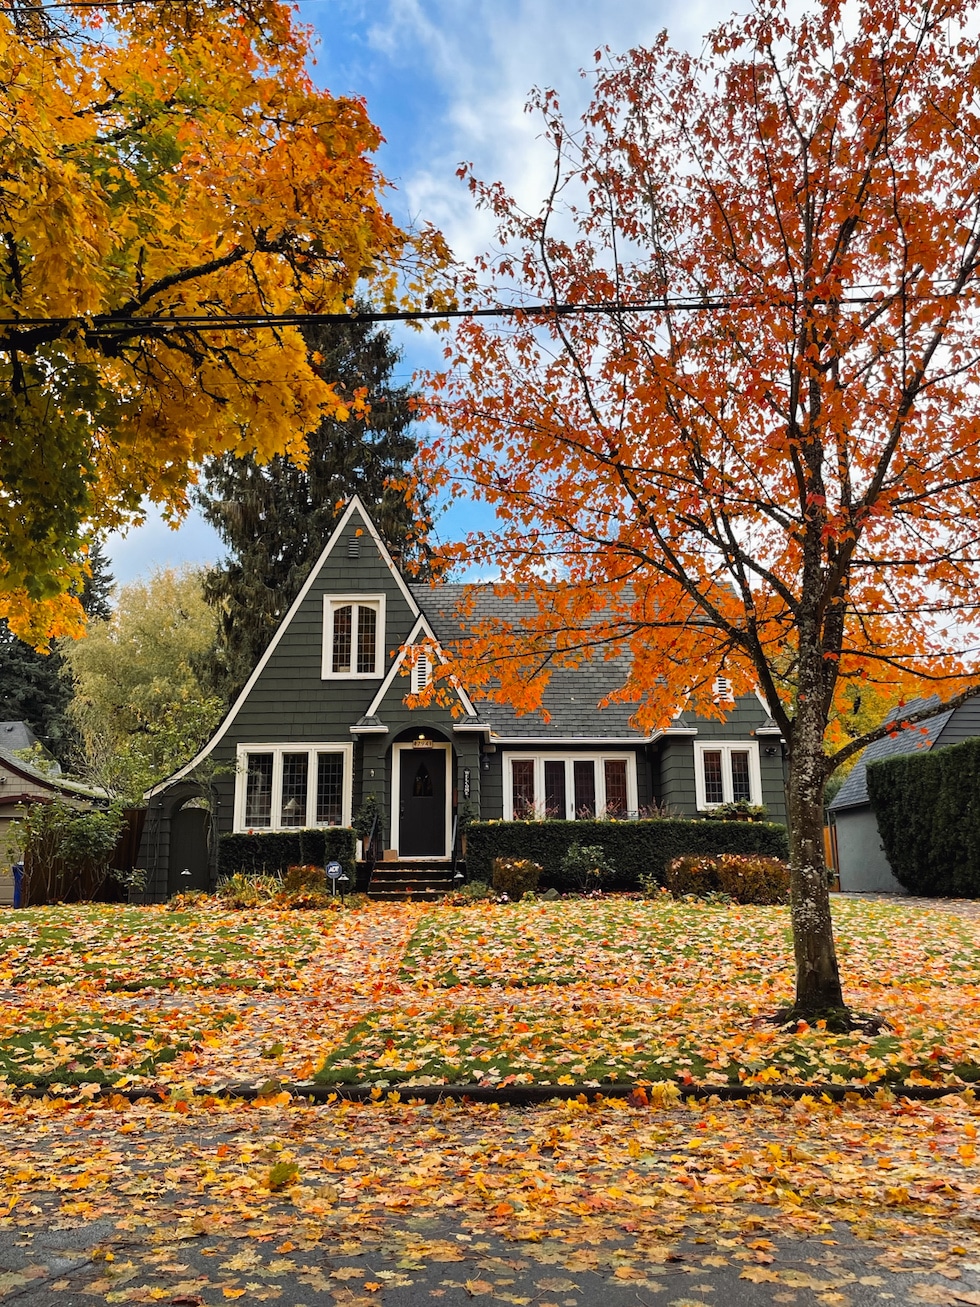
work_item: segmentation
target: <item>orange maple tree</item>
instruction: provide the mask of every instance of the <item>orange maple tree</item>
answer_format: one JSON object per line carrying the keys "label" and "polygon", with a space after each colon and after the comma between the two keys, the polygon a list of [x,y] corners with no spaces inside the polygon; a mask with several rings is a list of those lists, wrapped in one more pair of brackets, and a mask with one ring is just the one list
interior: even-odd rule
{"label": "orange maple tree", "polygon": [[481,629],[460,656],[468,678],[533,709],[554,663],[625,652],[632,668],[618,696],[636,704],[637,723],[665,727],[681,705],[716,716],[711,683],[723,673],[738,694],[759,688],[786,741],[798,1013],[845,1009],[834,943],[822,838],[824,783],[832,771],[884,730],[834,736],[834,720],[862,683],[887,702],[939,684],[949,701],[977,692],[978,479],[980,475],[977,290],[980,265],[980,60],[974,0],[865,0],[852,11],[828,0],[795,21],[780,0],[758,0],[749,14],[716,28],[698,56],[658,43],[617,57],[598,51],[592,100],[580,123],[566,123],[552,91],[533,99],[554,154],[554,180],[538,214],[528,214],[500,187],[469,179],[474,195],[499,218],[498,247],[475,266],[469,288],[474,306],[508,294],[524,309],[499,326],[489,319],[464,321],[448,346],[446,370],[432,378],[431,409],[447,427],[430,449],[431,467],[496,507],[501,531],[468,540],[462,555],[500,567],[504,586],[535,604],[521,631]]}
{"label": "orange maple tree", "polygon": [[[347,405],[315,372],[297,327],[222,330],[223,316],[343,311],[360,283],[381,301],[393,295],[397,269],[406,267],[412,243],[422,262],[442,256],[438,236],[428,231],[410,242],[381,204],[383,182],[370,158],[382,138],[358,98],[336,98],[316,88],[309,75],[310,33],[276,0],[136,0],[125,5],[0,6],[0,611],[18,634],[39,644],[54,634],[77,634],[82,613],[68,592],[79,583],[87,537],[138,520],[145,497],[179,518],[194,469],[205,456],[229,451],[304,456],[304,437],[329,411],[347,417]],[[159,326],[174,316],[203,319],[203,326]]]}

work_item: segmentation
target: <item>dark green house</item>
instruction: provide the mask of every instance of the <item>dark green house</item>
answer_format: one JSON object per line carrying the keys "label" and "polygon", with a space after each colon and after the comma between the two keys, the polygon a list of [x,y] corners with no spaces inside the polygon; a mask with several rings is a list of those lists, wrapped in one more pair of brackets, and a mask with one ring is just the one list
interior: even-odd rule
{"label": "dark green house", "polygon": [[[412,646],[446,647],[459,632],[458,601],[469,587],[412,585],[402,575],[359,500],[350,503],[335,532],[234,705],[209,742],[180,772],[150,792],[140,860],[149,873],[151,897],[162,900],[181,888],[208,888],[216,874],[215,843],[221,833],[347,826],[367,796],[375,796],[380,814],[374,845],[380,859],[450,864],[458,850],[456,816],[461,807],[482,818],[636,816],[656,803],[688,816],[706,815],[720,804],[742,799],[767,806],[773,821],[784,821],[783,753],[779,730],[754,695],[735,699],[724,722],[679,714],[667,729],[645,734],[631,726],[629,705],[596,706],[623,678],[623,668],[602,660],[556,671],[544,696],[550,720],[536,714],[520,716],[506,705],[472,701],[460,685],[455,706],[408,707],[405,697],[423,688],[430,671],[426,658],[407,654]],[[487,586],[475,588],[474,619],[513,617],[514,605]]]}

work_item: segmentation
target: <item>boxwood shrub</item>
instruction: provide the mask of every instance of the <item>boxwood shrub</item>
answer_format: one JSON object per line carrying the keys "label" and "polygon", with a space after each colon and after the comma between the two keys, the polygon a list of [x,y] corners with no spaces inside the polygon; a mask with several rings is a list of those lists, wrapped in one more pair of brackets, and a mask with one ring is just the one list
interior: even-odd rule
{"label": "boxwood shrub", "polygon": [[897,879],[910,893],[927,896],[980,897],[980,739],[972,739],[944,748],[877,760],[867,764],[868,791],[886,857]]}
{"label": "boxwood shrub", "polygon": [[789,854],[786,828],[772,823],[661,819],[631,821],[573,820],[475,822],[467,827],[467,879],[491,881],[493,860],[498,857],[529,859],[542,865],[541,887],[565,890],[577,888],[564,883],[562,863],[572,842],[600,847],[616,872],[603,882],[603,889],[626,891],[641,889],[641,876],[651,876],[664,885],[667,863],[687,854],[755,853],[785,859]]}
{"label": "boxwood shrub", "polygon": [[354,889],[355,871],[355,835],[352,829],[345,827],[328,827],[285,831],[223,834],[219,837],[218,872],[221,878],[238,874],[283,873],[290,865],[309,865],[324,866],[331,860],[339,861],[350,878],[350,888]]}

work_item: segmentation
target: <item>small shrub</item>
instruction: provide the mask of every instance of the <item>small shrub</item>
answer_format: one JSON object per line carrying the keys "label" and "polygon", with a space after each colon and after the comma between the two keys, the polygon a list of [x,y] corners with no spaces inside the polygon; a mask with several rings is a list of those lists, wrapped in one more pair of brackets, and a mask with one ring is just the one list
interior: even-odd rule
{"label": "small shrub", "polygon": [[326,880],[325,867],[306,864],[304,865],[293,865],[287,868],[284,878],[282,887],[286,893],[292,894],[313,891],[325,891],[327,887]]}
{"label": "small shrub", "polygon": [[604,883],[608,884],[616,874],[615,867],[600,845],[583,845],[575,842],[570,845],[561,862],[561,880],[564,887],[584,893],[588,893],[602,888]]}
{"label": "small shrub", "polygon": [[267,875],[250,875],[237,873],[219,882],[216,892],[224,905],[236,909],[248,909],[270,903],[283,887],[278,877]]}
{"label": "small shrub", "polygon": [[206,892],[199,890],[190,890],[175,894],[168,900],[167,907],[168,911],[178,912],[195,911],[212,904],[214,900]]}
{"label": "small shrub", "polygon": [[667,887],[675,897],[693,896],[719,902],[719,895],[739,904],[779,904],[787,902],[789,893],[789,872],[787,864],[779,859],[751,855],[723,854],[715,857],[688,855],[672,860],[667,869]]}
{"label": "small shrub", "polygon": [[485,881],[474,881],[464,885],[459,892],[462,899],[469,902],[485,900],[493,897],[493,887]]}
{"label": "small shrub", "polygon": [[506,894],[510,899],[519,900],[526,892],[537,890],[542,872],[541,865],[527,859],[499,857],[493,860],[493,889],[498,893]]}

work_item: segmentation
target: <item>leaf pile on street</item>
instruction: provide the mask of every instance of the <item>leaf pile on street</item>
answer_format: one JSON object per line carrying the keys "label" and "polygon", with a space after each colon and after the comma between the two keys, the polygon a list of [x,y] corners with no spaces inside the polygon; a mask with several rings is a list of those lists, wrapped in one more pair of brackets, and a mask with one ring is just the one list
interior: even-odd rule
{"label": "leaf pile on street", "polygon": [[[448,1301],[494,1300],[526,1307],[573,1303],[583,1276],[666,1306],[705,1300],[699,1286],[719,1266],[774,1292],[774,1300],[847,1304],[858,1287],[888,1292],[890,1274],[915,1275],[911,1302],[972,1304],[980,1228],[979,1105],[956,1071],[977,1065],[977,918],[884,904],[835,901],[837,932],[851,1001],[889,1022],[881,1035],[775,1028],[763,1018],[791,996],[791,957],[786,910],[612,899],[453,908],[399,904],[334,914],[267,912],[232,915],[213,905],[182,915],[155,908],[67,907],[8,912],[0,916],[0,1223],[26,1260],[0,1272],[0,1295],[75,1288],[31,1243],[45,1232],[101,1230],[84,1292],[104,1302],[288,1302],[307,1289],[352,1307],[383,1304],[393,1291],[435,1282]],[[625,1099],[573,1097],[528,1108],[413,1100],[409,1082],[462,1078],[488,1083],[648,1082]],[[887,1082],[870,1097],[833,1101],[817,1088],[793,1101],[768,1095],[769,1082],[834,1079]],[[332,1101],[316,1108],[281,1086],[319,1076],[375,1085],[367,1102]],[[744,1103],[684,1096],[688,1085],[728,1082],[735,1073],[757,1088]],[[841,1228],[873,1244],[869,1269],[854,1270],[837,1244]],[[903,1099],[902,1077],[957,1090],[932,1102]],[[803,1237],[813,1256],[787,1262],[778,1242]],[[221,1095],[227,1084],[263,1086],[253,1101]]]}
{"label": "leaf pile on street", "polygon": [[[89,1293],[109,1303],[245,1300],[294,1302],[283,1281],[349,1304],[382,1303],[390,1290],[436,1282],[451,1302],[480,1297],[523,1306],[576,1302],[577,1276],[599,1274],[612,1292],[627,1287],[643,1302],[668,1289],[665,1303],[704,1302],[698,1288],[712,1268],[734,1266],[740,1278],[785,1292],[812,1291],[822,1303],[847,1304],[859,1281],[887,1292],[890,1272],[916,1272],[915,1301],[955,1304],[978,1300],[956,1281],[977,1271],[979,1175],[972,1149],[980,1116],[972,1091],[925,1105],[883,1094],[874,1102],[760,1099],[737,1103],[653,1100],[640,1108],[623,1100],[550,1104],[529,1111],[455,1103],[425,1105],[388,1098],[314,1108],[281,1092],[250,1104],[174,1092],[164,1103],[54,1098],[0,1102],[0,1225],[28,1246],[36,1231],[82,1229],[95,1220],[103,1231]],[[836,1256],[841,1222],[861,1241],[875,1240],[860,1277]],[[807,1260],[783,1263],[777,1241],[787,1235],[810,1240]],[[22,1290],[40,1270],[33,1266],[0,1277],[0,1292]],[[516,1272],[533,1276],[534,1295],[513,1292]]]}

